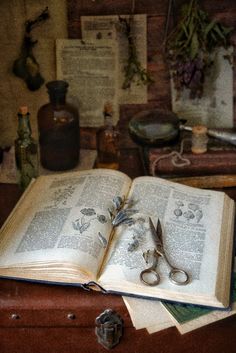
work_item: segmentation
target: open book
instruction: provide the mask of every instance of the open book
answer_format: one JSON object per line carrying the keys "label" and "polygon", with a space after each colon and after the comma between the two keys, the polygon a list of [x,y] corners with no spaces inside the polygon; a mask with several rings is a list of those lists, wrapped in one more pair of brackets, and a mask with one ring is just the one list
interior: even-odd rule
{"label": "open book", "polygon": [[[157,178],[145,176],[132,180],[121,172],[103,169],[92,170],[53,175],[41,176],[31,183],[6,221],[1,231],[0,242],[0,276],[6,277],[58,283],[81,285],[86,288],[101,288],[105,291],[131,295],[218,307],[225,307],[229,305],[233,245],[234,203],[224,192],[197,189]],[[184,286],[178,286],[170,282],[168,276],[169,270],[165,262],[160,258],[158,265],[161,280],[158,286],[147,286],[140,281],[140,272],[151,265],[144,263],[143,252],[154,249],[154,245],[149,227],[149,216],[156,225],[159,217],[163,230],[164,247],[171,264],[188,272],[190,276],[190,282]],[[110,219],[114,204],[113,200],[118,196],[125,197],[127,201],[126,206],[130,211],[132,222],[124,222],[114,227]]]}

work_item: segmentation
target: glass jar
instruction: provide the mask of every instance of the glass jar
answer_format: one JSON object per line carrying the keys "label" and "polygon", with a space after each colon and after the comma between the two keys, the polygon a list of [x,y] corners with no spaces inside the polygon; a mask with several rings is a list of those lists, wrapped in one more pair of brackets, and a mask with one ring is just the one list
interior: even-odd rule
{"label": "glass jar", "polygon": [[119,132],[116,126],[113,125],[113,112],[111,104],[106,104],[104,108],[104,124],[97,132],[96,138],[97,140],[97,156],[96,167],[98,168],[119,169]]}
{"label": "glass jar", "polygon": [[55,171],[61,171],[74,168],[78,164],[79,158],[80,145],[79,136],[79,119],[78,110],[73,105],[66,103],[66,95],[69,84],[65,81],[57,80],[46,83],[48,91],[50,102],[39,108],[38,115],[38,127],[39,135],[40,159],[42,166],[47,169]]}

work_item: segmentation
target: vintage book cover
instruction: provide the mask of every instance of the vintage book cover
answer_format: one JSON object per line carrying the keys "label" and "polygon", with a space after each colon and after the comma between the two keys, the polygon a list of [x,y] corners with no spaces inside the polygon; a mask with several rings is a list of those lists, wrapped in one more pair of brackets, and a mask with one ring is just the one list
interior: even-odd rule
{"label": "vintage book cover", "polygon": [[[91,170],[54,175],[41,176],[30,185],[2,228],[0,240],[0,276],[54,283],[79,285],[85,288],[99,288],[106,292],[128,294],[140,297],[155,298],[178,302],[225,308],[229,306],[233,240],[234,216],[234,201],[222,192],[194,188],[175,183],[159,178],[144,176],[132,180],[125,174],[117,171],[102,169]],[[180,286],[174,284],[168,279],[169,269],[163,258],[158,260],[158,271],[160,275],[160,283],[156,286],[147,286],[140,279],[140,272],[151,265],[144,262],[143,253],[154,250],[155,244],[151,234],[149,220],[150,216],[155,225],[159,219],[162,225],[164,246],[170,263],[176,268],[181,268],[188,272],[191,281],[187,284]]]}

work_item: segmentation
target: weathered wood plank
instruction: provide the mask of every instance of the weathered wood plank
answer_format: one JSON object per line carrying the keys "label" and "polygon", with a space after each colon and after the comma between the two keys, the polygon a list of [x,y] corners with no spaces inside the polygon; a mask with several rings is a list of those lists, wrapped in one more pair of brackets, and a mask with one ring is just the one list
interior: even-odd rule
{"label": "weathered wood plank", "polygon": [[[74,13],[88,15],[105,14],[128,14],[132,12],[132,0],[101,0],[103,1],[97,0],[92,1],[90,0],[68,0],[68,8],[70,13]],[[166,15],[168,6],[168,0],[136,0],[135,3],[134,13],[140,13]],[[232,10],[236,10],[236,4],[235,0],[202,0],[201,4],[204,9],[210,13],[221,12]],[[176,12],[180,8],[183,3],[186,3],[186,0],[179,0],[175,1],[176,5]]]}

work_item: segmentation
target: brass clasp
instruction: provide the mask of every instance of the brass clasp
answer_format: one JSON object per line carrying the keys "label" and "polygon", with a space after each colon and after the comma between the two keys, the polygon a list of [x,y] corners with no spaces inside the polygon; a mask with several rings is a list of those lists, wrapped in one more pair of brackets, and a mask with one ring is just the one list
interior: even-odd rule
{"label": "brass clasp", "polygon": [[96,326],[95,330],[96,336],[97,334],[98,341],[102,346],[108,349],[112,348],[119,343],[120,337],[121,339],[123,328],[123,321],[121,317],[114,311],[111,309],[106,309],[105,311],[96,318],[95,322]]}

